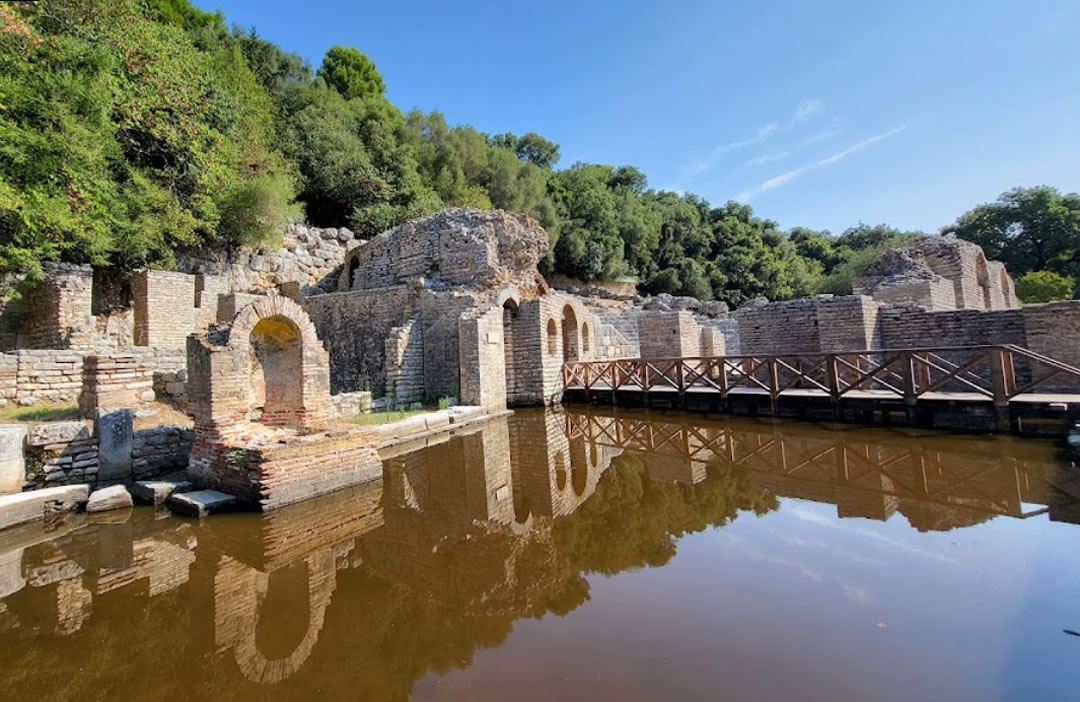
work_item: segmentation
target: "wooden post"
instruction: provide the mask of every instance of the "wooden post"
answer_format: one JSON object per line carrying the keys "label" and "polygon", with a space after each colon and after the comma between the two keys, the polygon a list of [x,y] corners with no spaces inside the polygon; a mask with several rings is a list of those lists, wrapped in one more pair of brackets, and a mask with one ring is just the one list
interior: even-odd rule
{"label": "wooden post", "polygon": [[997,430],[1005,432],[1010,430],[1011,425],[1009,407],[1009,396],[1010,390],[1005,365],[1006,360],[1004,348],[994,346],[989,352],[992,391],[995,410],[997,417]]}

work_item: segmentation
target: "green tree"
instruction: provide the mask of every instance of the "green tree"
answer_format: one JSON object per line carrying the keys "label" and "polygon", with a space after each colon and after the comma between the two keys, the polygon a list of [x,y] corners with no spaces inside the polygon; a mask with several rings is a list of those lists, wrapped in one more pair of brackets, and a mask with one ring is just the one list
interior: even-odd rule
{"label": "green tree", "polygon": [[354,47],[333,46],[326,53],[317,75],[346,99],[370,97],[384,94],[385,85],[373,62],[364,54]]}
{"label": "green tree", "polygon": [[1003,261],[1014,274],[1023,274],[1032,271],[1049,271],[1074,279],[1080,279],[1080,193],[1063,194],[1048,185],[1028,188],[1017,188],[1004,193],[994,202],[980,205],[958,218],[956,222],[942,231],[981,245],[989,258]]}
{"label": "green tree", "polygon": [[1072,299],[1076,285],[1075,280],[1050,271],[1030,271],[1018,278],[1015,283],[1016,293],[1021,301],[1027,303],[1036,303]]}

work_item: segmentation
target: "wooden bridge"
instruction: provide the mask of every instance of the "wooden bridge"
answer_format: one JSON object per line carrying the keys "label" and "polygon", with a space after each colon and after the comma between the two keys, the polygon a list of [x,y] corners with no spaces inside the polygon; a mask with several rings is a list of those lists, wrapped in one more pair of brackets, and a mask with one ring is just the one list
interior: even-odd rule
{"label": "wooden bridge", "polygon": [[800,354],[628,359],[564,363],[562,374],[565,400],[663,407],[744,414],[857,421],[867,423],[895,423],[978,431],[1011,431],[1024,434],[1063,434],[1080,416],[1080,369],[1016,345],[871,350]]}

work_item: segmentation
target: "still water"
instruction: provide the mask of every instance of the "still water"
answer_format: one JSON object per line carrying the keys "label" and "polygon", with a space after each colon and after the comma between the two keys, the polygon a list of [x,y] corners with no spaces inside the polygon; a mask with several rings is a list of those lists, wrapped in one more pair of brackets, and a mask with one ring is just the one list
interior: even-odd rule
{"label": "still water", "polygon": [[1080,473],[1053,443],[730,419],[681,415],[572,411],[526,411],[438,445],[386,459],[382,481],[267,514],[221,515],[199,523],[146,509],[95,516],[77,515],[49,526],[0,534],[0,688],[5,699],[696,700],[1074,700],[1080,687],[1080,634],[1080,581]]}

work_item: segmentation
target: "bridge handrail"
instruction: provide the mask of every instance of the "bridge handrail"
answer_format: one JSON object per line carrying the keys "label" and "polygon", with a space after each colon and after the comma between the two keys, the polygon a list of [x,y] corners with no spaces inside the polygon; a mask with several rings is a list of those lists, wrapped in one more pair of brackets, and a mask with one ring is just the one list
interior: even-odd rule
{"label": "bridge handrail", "polygon": [[[629,386],[645,392],[657,387],[666,387],[682,393],[691,388],[713,389],[726,396],[733,387],[747,386],[766,391],[775,399],[781,393],[801,384],[823,391],[836,400],[849,392],[867,387],[885,390],[911,403],[924,394],[960,384],[966,391],[984,395],[1000,405],[1061,375],[1072,377],[1080,383],[1080,368],[1016,345],[994,345],[944,346],[798,353],[671,357],[647,357],[564,362],[562,373],[564,390],[579,386],[589,391],[601,381],[611,390],[619,390]],[[1017,383],[1017,359],[1027,360],[1029,366],[1041,366],[1051,372],[1037,378],[1032,367],[1022,368],[1031,378]],[[758,372],[767,369],[764,377]]]}

